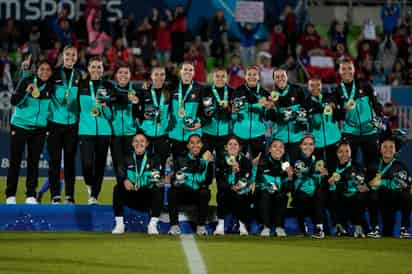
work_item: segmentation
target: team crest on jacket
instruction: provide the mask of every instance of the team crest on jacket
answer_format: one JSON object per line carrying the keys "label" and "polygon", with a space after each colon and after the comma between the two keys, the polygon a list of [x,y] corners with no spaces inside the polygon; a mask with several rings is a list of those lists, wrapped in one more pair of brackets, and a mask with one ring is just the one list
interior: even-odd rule
{"label": "team crest on jacket", "polygon": [[194,99],[196,98],[196,94],[192,94],[191,96],[193,100]]}
{"label": "team crest on jacket", "polygon": [[296,99],[294,98],[296,97],[291,97],[292,104],[293,103],[294,103]]}
{"label": "team crest on jacket", "polygon": [[363,94],[363,90],[361,88],[359,91],[360,94]]}

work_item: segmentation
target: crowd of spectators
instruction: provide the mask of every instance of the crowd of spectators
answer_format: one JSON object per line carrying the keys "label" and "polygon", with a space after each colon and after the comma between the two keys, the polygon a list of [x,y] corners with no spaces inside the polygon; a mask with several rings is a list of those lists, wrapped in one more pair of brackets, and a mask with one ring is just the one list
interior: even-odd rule
{"label": "crowd of spectators", "polygon": [[[257,40],[256,35],[262,24],[250,23],[240,23],[231,27],[237,27],[240,35],[236,40],[229,36],[230,28],[223,11],[218,10],[214,17],[210,19],[198,33],[190,32],[187,25],[187,15],[193,1],[188,0],[186,6],[178,6],[173,10],[159,10],[154,7],[150,15],[144,18],[124,17],[110,23],[105,20],[99,0],[88,0],[84,14],[77,20],[69,20],[69,8],[63,4],[54,18],[31,24],[29,31],[13,18],[8,18],[0,28],[0,74],[3,84],[11,79],[16,79],[20,64],[25,55],[31,54],[33,63],[41,59],[47,59],[56,67],[61,65],[61,51],[66,44],[75,45],[79,50],[79,66],[84,68],[90,56],[102,55],[105,66],[105,76],[110,77],[118,62],[130,64],[132,71],[132,80],[146,80],[151,67],[159,64],[165,66],[172,77],[176,72],[176,66],[184,60],[192,61],[195,66],[195,81],[204,82],[208,79],[208,64],[211,59],[213,66],[224,66],[228,69],[231,86],[236,87],[243,83],[245,67],[252,64],[258,64],[261,68],[263,84],[269,87],[273,84],[270,75],[275,67],[283,67],[288,70],[291,81],[305,80],[299,72],[299,66],[301,59],[313,56],[326,56],[332,58],[336,69],[341,59],[350,58],[356,61],[357,77],[361,80],[370,81],[376,85],[412,85],[412,13],[408,11],[406,16],[401,18],[400,5],[389,1],[381,8],[382,30],[378,31],[374,21],[366,19],[356,43],[357,56],[352,56],[349,50],[350,44],[349,35],[354,27],[345,22],[333,21],[326,37],[319,34],[315,25],[307,23],[303,31],[299,31],[297,17],[292,7],[287,5],[279,18],[273,18],[273,23],[266,26],[269,31],[267,38]],[[325,82],[335,83],[339,81],[336,73],[323,77]]]}

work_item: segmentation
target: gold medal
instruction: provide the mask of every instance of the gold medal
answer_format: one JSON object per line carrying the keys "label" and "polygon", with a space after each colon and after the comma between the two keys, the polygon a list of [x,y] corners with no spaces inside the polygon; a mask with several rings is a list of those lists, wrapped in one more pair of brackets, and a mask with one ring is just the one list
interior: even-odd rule
{"label": "gold medal", "polygon": [[263,106],[264,106],[266,102],[266,98],[264,97],[263,97],[259,99],[259,104]]}
{"label": "gold medal", "polygon": [[325,106],[324,110],[324,114],[326,115],[330,115],[333,113],[333,109],[332,108],[329,104]]}
{"label": "gold medal", "polygon": [[212,159],[212,155],[210,151],[208,149],[202,156],[203,159],[207,161],[211,161]]}
{"label": "gold medal", "polygon": [[178,113],[181,118],[185,117],[185,112],[184,107],[180,107]]}
{"label": "gold medal", "polygon": [[336,182],[337,182],[341,180],[341,175],[339,173],[335,172],[334,172],[332,176],[335,183]]}
{"label": "gold medal", "polygon": [[136,95],[136,91],[134,90],[130,90],[128,93],[128,100],[131,101],[133,100]]}
{"label": "gold medal", "polygon": [[275,91],[272,91],[271,94],[272,99],[275,103],[276,102],[279,100],[279,93]]}
{"label": "gold medal", "polygon": [[233,166],[236,160],[235,156],[232,155],[228,157],[227,161],[226,161],[229,166]]}
{"label": "gold medal", "polygon": [[37,86],[34,86],[32,91],[31,94],[33,98],[38,98],[40,96],[40,92]]}
{"label": "gold medal", "polygon": [[347,105],[349,108],[349,109],[353,109],[356,105],[356,101],[352,99],[349,99]]}
{"label": "gold medal", "polygon": [[136,181],[134,185],[134,188],[137,192],[140,188],[140,184],[139,181]]}
{"label": "gold medal", "polygon": [[97,107],[93,107],[91,111],[91,114],[93,117],[97,117],[99,115],[99,111]]}
{"label": "gold medal", "polygon": [[323,160],[320,160],[316,162],[315,166],[315,170],[319,172],[326,167],[325,166],[325,165]]}
{"label": "gold medal", "polygon": [[220,103],[220,105],[224,108],[226,108],[228,105],[228,101],[226,100],[222,100]]}

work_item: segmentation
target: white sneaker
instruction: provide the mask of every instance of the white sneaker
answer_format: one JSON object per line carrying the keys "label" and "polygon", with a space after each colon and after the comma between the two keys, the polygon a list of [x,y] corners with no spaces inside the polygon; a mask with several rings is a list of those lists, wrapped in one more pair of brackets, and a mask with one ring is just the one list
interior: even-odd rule
{"label": "white sneaker", "polygon": [[125,224],[121,222],[116,222],[116,224],[113,230],[112,229],[112,234],[123,234],[125,231]]}
{"label": "white sneaker", "polygon": [[355,225],[354,239],[355,238],[365,238],[365,234],[364,234],[362,226],[358,225]]}
{"label": "white sneaker", "polygon": [[198,236],[207,236],[208,234],[208,233],[205,226],[203,225],[201,226],[197,226],[197,230],[196,232]]}
{"label": "white sneaker", "polygon": [[9,205],[15,205],[16,203],[16,198],[15,196],[11,196],[6,199],[6,204]]}
{"label": "white sneaker", "polygon": [[172,225],[168,232],[169,235],[173,235],[173,236],[177,235],[181,235],[179,234],[181,233],[179,225]]}
{"label": "white sneaker", "polygon": [[260,236],[265,237],[269,237],[270,235],[270,228],[266,227],[264,227],[260,234]]}
{"label": "white sneaker", "polygon": [[226,234],[224,232],[224,224],[225,223],[221,222],[216,226],[216,228],[213,234],[216,235],[222,235]]}
{"label": "white sneaker", "polygon": [[27,204],[35,205],[38,204],[37,199],[34,197],[27,197],[25,201],[26,205]]}
{"label": "white sneaker", "polygon": [[159,232],[157,228],[157,223],[153,222],[149,222],[147,230],[149,231],[147,233],[150,235],[158,235],[159,233]]}
{"label": "white sneaker", "polygon": [[242,236],[247,236],[248,234],[248,232],[245,224],[244,223],[239,221],[239,234]]}
{"label": "white sneaker", "polygon": [[98,204],[98,200],[94,197],[90,197],[88,200],[88,205],[97,205]]}
{"label": "white sneaker", "polygon": [[276,236],[279,237],[287,237],[287,235],[284,229],[285,228],[280,227],[276,227],[275,232],[276,232]]}
{"label": "white sneaker", "polygon": [[87,191],[89,199],[91,196],[91,186],[86,184]]}

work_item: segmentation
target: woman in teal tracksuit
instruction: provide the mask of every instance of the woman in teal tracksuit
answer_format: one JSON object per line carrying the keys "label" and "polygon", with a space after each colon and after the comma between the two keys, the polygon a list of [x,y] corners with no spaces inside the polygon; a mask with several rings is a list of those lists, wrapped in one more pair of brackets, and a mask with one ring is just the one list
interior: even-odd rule
{"label": "woman in teal tracksuit", "polygon": [[200,115],[202,106],[201,101],[203,89],[199,84],[193,81],[194,71],[194,64],[186,62],[181,65],[180,74],[181,80],[177,83],[172,84],[171,102],[170,107],[169,138],[172,143],[172,153],[175,159],[176,159],[178,155],[183,155],[187,150],[186,145],[189,138],[192,134],[202,135],[202,128]]}
{"label": "woman in teal tracksuit", "polygon": [[146,89],[143,90],[141,94],[142,104],[145,106],[141,108],[141,113],[139,114],[140,126],[142,130],[149,140],[149,146],[148,150],[154,155],[159,156],[163,164],[164,164],[167,158],[170,154],[170,143],[168,137],[169,116],[170,94],[165,84],[166,73],[164,67],[153,67],[151,74],[151,80],[152,84]]}
{"label": "woman in teal tracksuit", "polygon": [[238,219],[239,227],[239,231],[241,235],[249,235],[246,226],[251,221],[251,211],[250,207],[253,193],[251,191],[254,186],[252,186],[252,162],[244,154],[240,152],[241,148],[239,140],[235,137],[229,137],[224,148],[225,150],[220,158],[217,158],[216,171],[216,179],[218,188],[218,192],[216,197],[217,205],[218,224],[213,235],[224,235],[224,219],[227,214],[232,214]]}
{"label": "woman in teal tracksuit", "polygon": [[74,66],[77,61],[77,49],[71,46],[66,46],[63,51],[63,66],[55,70],[54,77],[55,92],[51,99],[51,108],[50,115],[48,119],[49,133],[47,144],[49,155],[49,179],[51,196],[53,205],[61,202],[59,187],[60,189],[60,177],[62,153],[64,150],[64,165],[65,187],[66,202],[71,203],[74,199],[75,169],[75,158],[77,149],[78,133],[79,112],[78,95],[78,88],[79,82],[82,78],[80,73]]}
{"label": "woman in teal tracksuit", "polygon": [[336,105],[334,96],[331,94],[322,93],[322,83],[320,78],[311,78],[308,82],[308,87],[310,94],[305,101],[305,108],[308,112],[310,129],[311,134],[315,137],[315,155],[317,159],[324,159],[329,171],[333,170],[336,165],[336,144],[341,140],[341,135],[338,123],[336,119]]}
{"label": "woman in teal tracksuit", "polygon": [[297,158],[294,164],[294,174],[295,172],[293,187],[293,206],[296,208],[299,225],[302,232],[306,232],[304,221],[305,216],[311,216],[312,222],[315,226],[312,236],[315,238],[323,238],[324,234],[322,221],[323,213],[322,204],[316,195],[317,190],[321,184],[322,178],[326,176],[327,172],[326,168],[318,168],[317,158],[314,155],[314,145],[315,141],[313,135],[307,134],[302,139],[300,146],[300,157]]}
{"label": "woman in teal tracksuit", "polygon": [[215,150],[217,157],[222,157],[224,152],[224,146],[228,137],[232,130],[231,119],[231,108],[230,101],[233,91],[227,84],[227,71],[223,68],[217,68],[213,73],[213,85],[206,88],[202,97],[203,109],[202,115],[203,133],[203,138],[206,148],[211,151]]}
{"label": "woman in teal tracksuit", "polygon": [[247,68],[245,77],[246,83],[235,90],[232,99],[232,113],[233,131],[234,135],[240,139],[245,153],[249,152],[252,158],[256,158],[260,153],[263,154],[265,150],[265,132],[266,128],[264,122],[267,107],[269,107],[268,102],[269,93],[259,85],[259,72],[257,66],[251,66]]}
{"label": "woman in teal tracksuit", "polygon": [[259,216],[264,227],[260,235],[263,236],[270,236],[270,232],[273,225],[275,226],[276,236],[281,237],[285,237],[286,233],[284,229],[284,214],[286,210],[288,198],[287,193],[290,191],[293,177],[293,169],[287,161],[285,161],[285,147],[282,141],[278,140],[273,140],[269,149],[269,154],[260,161],[256,177],[256,186],[258,210]]}
{"label": "woman in teal tracksuit", "polygon": [[123,183],[121,180],[125,165],[125,155],[129,155],[132,148],[132,140],[137,131],[137,120],[139,109],[141,105],[140,95],[136,93],[137,89],[130,81],[131,74],[129,65],[119,65],[114,72],[115,81],[112,93],[111,109],[112,113],[111,125],[113,133],[110,147],[113,163],[113,168],[116,175],[117,183]]}
{"label": "woman in teal tracksuit", "polygon": [[399,149],[399,142],[394,136],[388,136],[382,141],[380,149],[381,158],[379,160],[377,172],[369,184],[372,189],[369,194],[370,198],[369,211],[373,230],[367,236],[375,238],[380,237],[380,231],[377,220],[378,210],[381,211],[383,222],[383,236],[393,236],[393,229],[395,222],[396,211],[401,210],[401,223],[400,238],[412,238],[409,232],[410,226],[410,216],[412,205],[411,185],[412,181],[407,166],[396,157],[397,150]]}
{"label": "woman in teal tracksuit", "polygon": [[107,104],[109,103],[112,86],[109,82],[100,80],[103,73],[103,61],[98,57],[93,57],[89,60],[88,69],[89,75],[88,79],[81,81],[79,87],[79,100],[80,108],[79,131],[78,131],[82,164],[83,177],[86,184],[91,190],[88,204],[96,204],[103,180],[106,163],[107,154],[110,142],[112,131],[110,124],[111,116],[111,111]]}
{"label": "woman in teal tracksuit", "polygon": [[[366,224],[365,216],[364,216],[367,199],[367,194],[368,188],[364,180],[364,170],[352,160],[351,146],[348,143],[344,141],[338,144],[336,153],[338,161],[336,166],[324,186],[328,186],[331,193],[329,198],[333,197],[337,200],[331,202],[336,206],[331,210],[336,210],[336,232],[338,236],[342,236],[346,234],[346,230],[345,228],[348,219],[355,226],[353,237],[365,237],[364,229],[367,229]],[[349,218],[344,218],[344,215],[349,215]]]}
{"label": "woman in teal tracksuit", "polygon": [[22,79],[16,88],[16,92],[12,95],[11,102],[15,109],[11,119],[10,156],[10,165],[8,170],[6,194],[7,199],[6,204],[16,204],[16,193],[21,161],[27,142],[27,154],[26,203],[36,204],[36,191],[38,176],[38,164],[45,141],[46,135],[47,118],[49,114],[50,100],[54,91],[53,84],[50,80],[52,73],[51,65],[48,62],[45,61],[38,63],[36,75]]}
{"label": "woman in teal tracksuit", "polygon": [[304,107],[305,103],[305,98],[303,90],[301,87],[288,83],[288,79],[286,71],[282,69],[274,70],[274,89],[271,93],[270,100],[275,103],[275,108],[269,112],[268,119],[272,121],[274,124],[272,131],[272,135],[273,139],[281,140],[285,145],[289,159],[292,163],[300,154],[299,143],[304,134],[307,130],[307,124]]}
{"label": "woman in teal tracksuit", "polygon": [[376,170],[378,157],[377,148],[377,130],[373,125],[372,121],[375,116],[382,116],[382,111],[381,106],[378,102],[372,87],[366,83],[361,83],[354,80],[354,75],[355,71],[353,62],[350,60],[345,60],[340,63],[339,72],[343,81],[339,84],[335,91],[335,95],[337,100],[337,108],[340,113],[340,118],[342,121],[342,137],[346,139],[350,143],[354,155],[357,155],[358,150],[362,150],[365,165],[367,169],[366,175],[367,179],[371,179]]}

